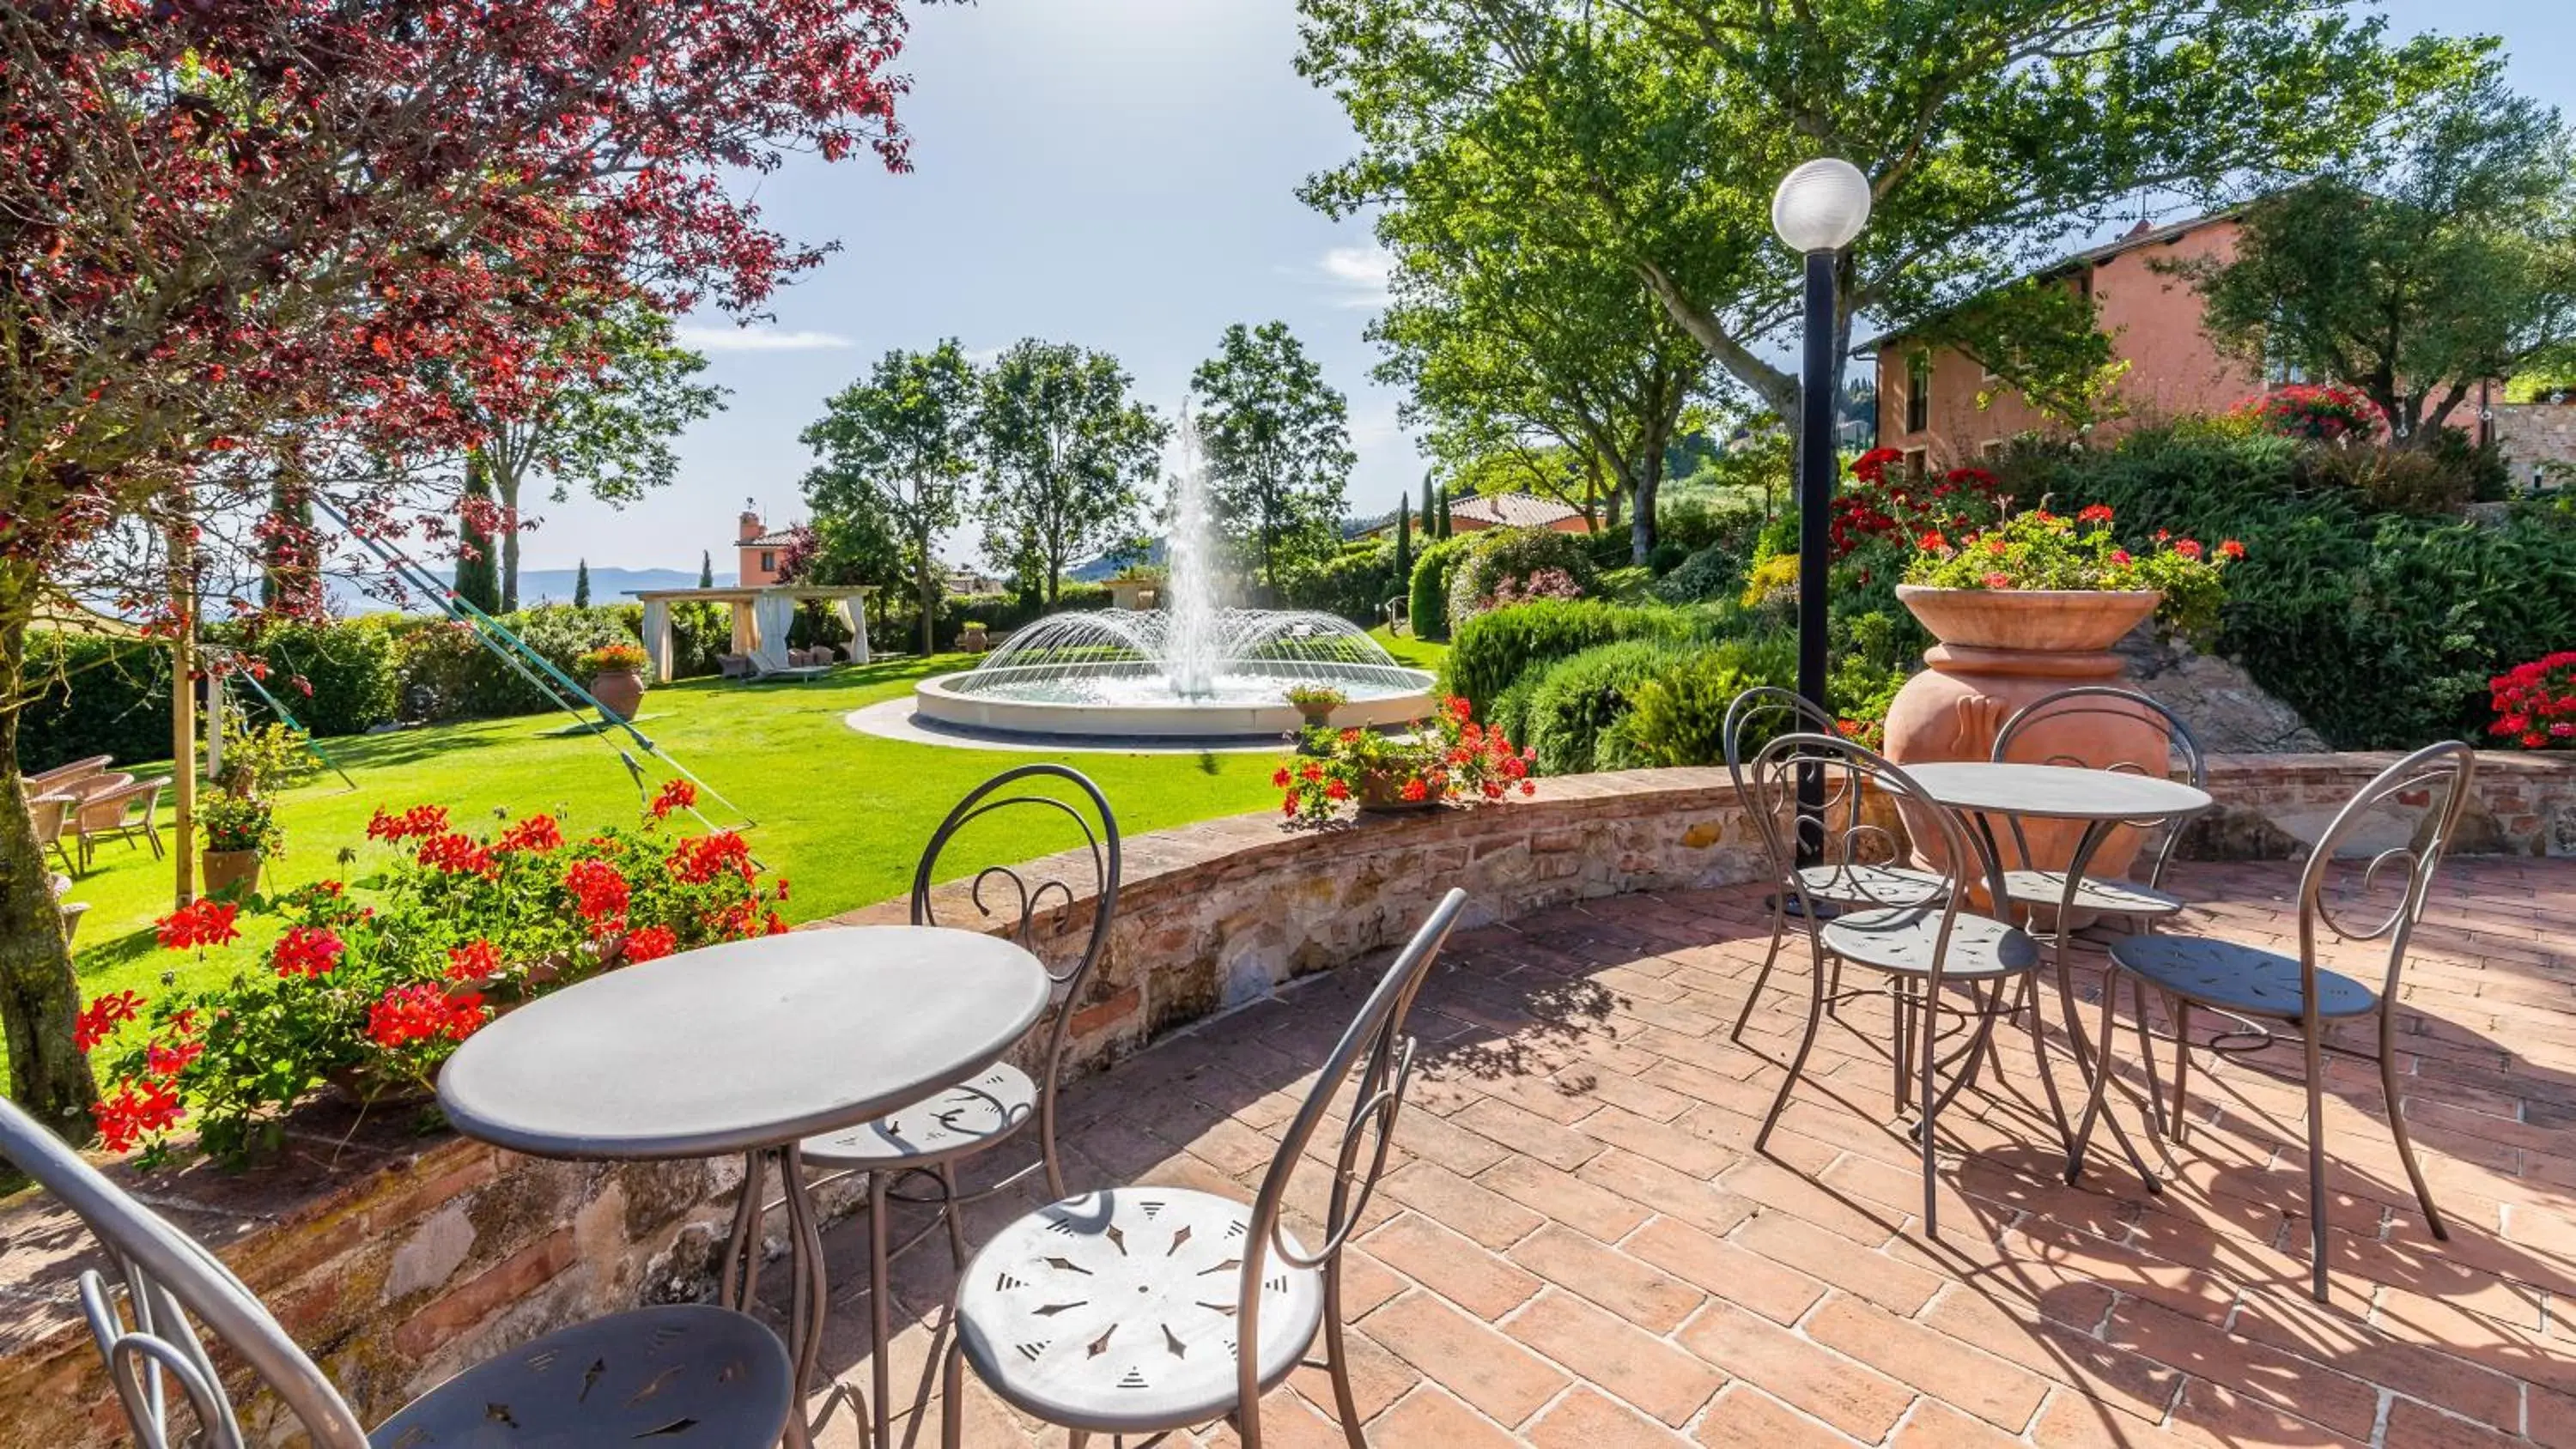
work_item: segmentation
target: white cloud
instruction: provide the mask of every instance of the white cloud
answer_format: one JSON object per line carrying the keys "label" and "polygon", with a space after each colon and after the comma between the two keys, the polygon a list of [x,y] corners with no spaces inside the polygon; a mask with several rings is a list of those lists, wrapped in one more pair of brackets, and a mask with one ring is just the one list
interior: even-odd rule
{"label": "white cloud", "polygon": [[831,332],[808,330],[783,331],[772,327],[756,327],[681,325],[676,330],[676,338],[683,346],[706,352],[751,352],[824,350],[843,349],[855,345],[851,339]]}
{"label": "white cloud", "polygon": [[1394,263],[1393,255],[1382,246],[1371,245],[1362,247],[1337,247],[1329,249],[1315,265],[1315,272],[1330,289],[1337,293],[1336,304],[1348,308],[1374,308],[1384,305]]}

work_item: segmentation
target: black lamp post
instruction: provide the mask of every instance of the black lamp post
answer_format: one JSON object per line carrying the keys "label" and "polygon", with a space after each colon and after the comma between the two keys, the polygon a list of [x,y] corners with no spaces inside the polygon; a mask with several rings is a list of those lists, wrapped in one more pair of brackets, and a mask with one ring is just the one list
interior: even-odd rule
{"label": "black lamp post", "polygon": [[[1839,253],[1859,235],[1868,218],[1872,197],[1869,181],[1855,165],[1837,158],[1823,158],[1798,165],[1777,187],[1771,211],[1776,234],[1804,261],[1804,337],[1797,483],[1800,517],[1798,691],[1810,704],[1827,711],[1828,635],[1827,604],[1831,558],[1830,535],[1831,505],[1838,465],[1835,429],[1836,264]],[[1824,785],[1822,768],[1808,764],[1799,770],[1799,843],[1802,863],[1808,863],[1821,847]]]}

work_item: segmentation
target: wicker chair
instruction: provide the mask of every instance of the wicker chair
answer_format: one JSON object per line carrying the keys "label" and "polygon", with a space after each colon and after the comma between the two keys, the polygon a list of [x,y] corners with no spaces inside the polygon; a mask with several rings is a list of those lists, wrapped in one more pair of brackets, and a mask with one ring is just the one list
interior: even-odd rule
{"label": "wicker chair", "polygon": [[84,872],[90,867],[97,845],[104,840],[123,839],[131,846],[138,837],[147,840],[156,860],[165,854],[157,826],[157,806],[166,782],[157,779],[136,781],[86,797],[80,803],[76,819],[79,866]]}

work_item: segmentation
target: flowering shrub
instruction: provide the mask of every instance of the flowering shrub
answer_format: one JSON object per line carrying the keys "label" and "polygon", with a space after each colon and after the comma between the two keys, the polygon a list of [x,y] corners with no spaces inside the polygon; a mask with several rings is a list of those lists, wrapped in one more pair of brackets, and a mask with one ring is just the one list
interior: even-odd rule
{"label": "flowering shrub", "polygon": [[2497,717],[2490,727],[2491,734],[2509,737],[2525,749],[2576,748],[2576,651],[2559,651],[2516,667],[2490,681],[2491,705]]}
{"label": "flowering shrub", "polygon": [[613,642],[588,650],[580,656],[578,662],[581,672],[591,675],[622,671],[642,671],[648,662],[648,656],[640,645],[621,642]]}
{"label": "flowering shrub", "polygon": [[2335,444],[2351,439],[2367,441],[2383,431],[2385,419],[2378,406],[2359,390],[2338,385],[2293,384],[2276,388],[2243,405],[2238,412],[2263,428],[2279,435]]}
{"label": "flowering shrub", "polygon": [[2012,516],[1996,527],[1953,540],[1936,528],[1919,536],[1905,582],[1939,588],[2003,590],[2156,590],[2163,594],[2156,616],[2165,627],[2197,640],[2214,632],[2224,595],[2222,568],[2245,554],[2241,543],[2228,539],[2213,553],[2197,541],[2158,530],[2151,545],[2137,552],[2122,546],[2112,533],[2113,509],[2094,503],[2068,519],[2040,509]]}
{"label": "flowering shrub", "polygon": [[1861,454],[1849,467],[1854,482],[1834,495],[1829,533],[1837,561],[1874,540],[1902,545],[1929,530],[1970,531],[1999,522],[2010,502],[1993,474],[1974,467],[1953,468],[1936,480],[1917,480],[1902,467],[1902,453],[1880,447]]}
{"label": "flowering shrub", "polygon": [[1561,568],[1551,566],[1536,569],[1520,581],[1508,576],[1496,580],[1491,593],[1478,602],[1478,612],[1485,612],[1536,599],[1578,599],[1584,597],[1584,588],[1569,572]]}
{"label": "flowering shrub", "polygon": [[[283,1114],[318,1083],[333,1082],[364,1099],[428,1089],[444,1059],[498,1011],[602,971],[706,945],[784,930],[785,881],[764,879],[739,834],[672,835],[664,819],[694,801],[694,790],[678,781],[647,809],[643,826],[570,839],[554,816],[533,813],[478,836],[454,828],[442,806],[376,812],[365,834],[395,856],[380,874],[350,883],[328,878],[253,906],[280,925],[263,964],[210,991],[169,993],[151,1004],[127,990],[90,1000],[75,1025],[83,1049],[102,1050],[110,1086],[97,1109],[97,1125],[109,1149],[165,1151],[167,1135],[193,1115],[205,1152],[233,1160],[278,1141]],[[240,906],[205,900],[163,918],[156,934],[165,949],[202,950],[241,938]]]}
{"label": "flowering shrub", "polygon": [[281,854],[285,833],[275,820],[271,802],[259,796],[216,794],[203,801],[197,808],[195,819],[205,851],[254,851],[265,857]]}
{"label": "flowering shrub", "polygon": [[1333,818],[1341,804],[1364,796],[1413,804],[1450,800],[1502,800],[1515,788],[1525,795],[1535,792],[1529,752],[1516,750],[1504,733],[1473,721],[1471,703],[1463,697],[1449,697],[1433,720],[1416,721],[1409,737],[1395,737],[1363,729],[1307,730],[1303,744],[1310,756],[1275,772],[1272,783],[1283,790],[1282,814],[1293,823],[1320,824]]}

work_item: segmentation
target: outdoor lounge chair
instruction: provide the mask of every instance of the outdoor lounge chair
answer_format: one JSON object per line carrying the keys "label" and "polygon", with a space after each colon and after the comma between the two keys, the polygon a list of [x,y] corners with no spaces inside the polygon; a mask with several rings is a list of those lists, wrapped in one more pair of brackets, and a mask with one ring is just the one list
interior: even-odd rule
{"label": "outdoor lounge chair", "polygon": [[[1388,1160],[1414,1062],[1415,1042],[1404,1030],[1411,1005],[1468,897],[1452,888],[1395,960],[1325,1061],[1249,1205],[1226,1195],[1175,1187],[1124,1187],[1062,1199],[1004,1227],[961,1274],[944,1365],[943,1446],[959,1449],[963,1433],[963,1374],[966,1366],[1014,1409],[1071,1429],[1077,1446],[1090,1434],[1159,1435],[1224,1418],[1246,1447],[1262,1444],[1260,1397],[1300,1367],[1319,1334],[1345,1440],[1366,1449],[1345,1343],[1341,1262]],[[1290,1186],[1343,1088],[1356,1075],[1357,1083],[1335,1145],[1311,1153],[1331,1169],[1318,1241],[1311,1250],[1282,1221]]]}
{"label": "outdoor lounge chair", "polygon": [[91,908],[89,902],[72,902],[65,899],[73,884],[72,878],[55,873],[49,877],[49,884],[57,904],[63,936],[67,946],[73,941],[80,921]]}
{"label": "outdoor lounge chair", "polygon": [[26,802],[35,841],[40,852],[50,846],[67,870],[77,868],[62,840],[64,830],[71,820],[77,798],[67,794],[52,793],[33,796]]}
{"label": "outdoor lounge chair", "polygon": [[777,1443],[793,1404],[788,1357],[775,1335],[752,1317],[704,1304],[651,1307],[561,1329],[468,1368],[397,1412],[370,1435],[344,1399],[242,1282],[212,1254],[124,1192],[15,1105],[0,1099],[0,1153],[84,1222],[108,1260],[77,1275],[79,1302],[138,1444],[201,1444],[238,1449],[245,1433],[201,1330],[273,1393],[318,1449],[517,1443],[571,1445],[685,1444],[697,1449],[767,1449]]}
{"label": "outdoor lounge chair", "polygon": [[113,761],[112,755],[101,754],[68,763],[40,773],[22,777],[22,784],[31,797],[48,793],[64,793],[71,787],[105,771]]}
{"label": "outdoor lounge chair", "polygon": [[85,797],[79,804],[75,822],[80,870],[87,871],[100,841],[123,838],[130,846],[138,836],[148,841],[156,860],[165,853],[157,828],[157,808],[164,780],[135,781]]}
{"label": "outdoor lounge chair", "polygon": [[750,655],[726,653],[717,655],[720,679],[748,679],[756,670]]}

